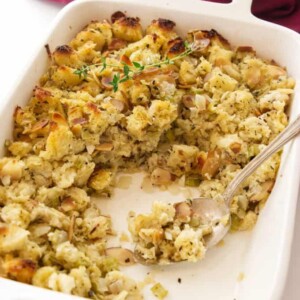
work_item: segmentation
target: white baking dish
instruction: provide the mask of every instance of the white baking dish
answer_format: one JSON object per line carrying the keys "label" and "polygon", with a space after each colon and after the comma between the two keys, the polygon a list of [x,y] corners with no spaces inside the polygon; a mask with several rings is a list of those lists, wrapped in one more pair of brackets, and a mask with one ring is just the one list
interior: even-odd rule
{"label": "white baking dish", "polygon": [[[169,291],[168,299],[243,300],[275,300],[281,298],[288,266],[293,233],[295,212],[298,195],[300,158],[298,154],[300,150],[300,138],[285,147],[277,181],[271,196],[256,225],[252,232],[240,233],[228,236],[223,247],[212,249],[208,254],[205,260],[196,264],[179,264],[168,267],[151,269],[155,279],[161,282]],[[300,55],[300,38],[298,34],[282,27],[256,19],[250,13],[250,0],[238,0],[228,5],[189,0],[80,0],[68,5],[57,17],[41,47],[28,66],[21,79],[15,86],[10,97],[0,102],[0,116],[2,124],[0,138],[1,144],[11,134],[12,114],[16,105],[25,105],[38,79],[45,70],[48,62],[44,44],[48,43],[51,49],[70,40],[89,20],[108,18],[117,10],[127,11],[129,15],[140,17],[143,24],[148,24],[151,20],[159,17],[168,18],[176,22],[178,31],[183,33],[192,28],[216,29],[234,45],[253,45],[260,56],[272,58],[280,64],[286,66],[289,72],[297,81],[296,94],[291,110],[291,120],[300,113]],[[116,190],[115,198],[102,202],[103,211],[112,214],[116,230],[124,231],[126,227],[126,216],[129,210],[148,211],[153,200],[175,201],[182,198],[182,195],[172,195],[168,192],[140,193],[140,176],[134,176],[133,183],[129,190]],[[76,299],[74,297],[41,289],[0,278],[0,299],[11,300],[54,299]],[[138,279],[142,280],[150,268],[135,266],[124,271]],[[145,299],[154,299],[147,290]],[[242,281],[237,279],[242,272],[245,277]],[[180,285],[177,281],[178,277],[183,281]]]}

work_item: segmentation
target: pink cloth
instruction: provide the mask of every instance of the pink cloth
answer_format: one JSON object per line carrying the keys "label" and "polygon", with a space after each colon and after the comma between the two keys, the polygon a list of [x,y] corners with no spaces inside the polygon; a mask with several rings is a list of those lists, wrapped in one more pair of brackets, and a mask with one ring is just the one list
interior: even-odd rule
{"label": "pink cloth", "polygon": [[[282,25],[290,28],[296,31],[300,32],[300,0],[253,0],[252,9],[252,13],[259,18]],[[228,3],[232,1],[228,0],[205,0],[207,1],[223,3]],[[52,0],[52,1],[61,3],[65,4],[73,0]],[[238,1],[244,1],[240,0]]]}
{"label": "pink cloth", "polygon": [[[296,31],[300,32],[300,0],[253,0],[252,9],[252,13],[259,18],[285,26]],[[230,3],[230,0],[206,0],[206,1],[222,3]],[[238,1],[244,1],[240,0]]]}
{"label": "pink cloth", "polygon": [[60,3],[65,4],[66,4],[72,1],[73,0],[51,0],[51,1]]}
{"label": "pink cloth", "polygon": [[262,19],[276,23],[290,28],[300,33],[300,0],[266,0],[262,1],[258,0],[256,1],[254,0],[252,7],[253,14]]}

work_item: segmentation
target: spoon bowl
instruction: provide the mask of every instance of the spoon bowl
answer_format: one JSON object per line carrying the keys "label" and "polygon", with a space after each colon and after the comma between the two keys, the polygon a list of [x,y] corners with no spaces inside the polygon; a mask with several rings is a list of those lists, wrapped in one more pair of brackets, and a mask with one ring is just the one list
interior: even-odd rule
{"label": "spoon bowl", "polygon": [[209,248],[213,247],[221,241],[227,233],[230,227],[231,222],[229,209],[222,198],[207,198],[202,197],[191,200],[192,205],[191,205],[194,216],[198,217],[201,221],[201,224],[207,224],[211,226],[212,230],[211,234],[204,236],[205,246]]}

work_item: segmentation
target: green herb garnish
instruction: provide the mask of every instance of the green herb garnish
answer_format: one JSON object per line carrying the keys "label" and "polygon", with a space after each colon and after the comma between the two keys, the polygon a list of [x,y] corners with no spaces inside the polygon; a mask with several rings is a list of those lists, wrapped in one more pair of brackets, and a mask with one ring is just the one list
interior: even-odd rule
{"label": "green herb garnish", "polygon": [[[118,92],[119,84],[127,81],[131,79],[136,75],[142,73],[145,69],[150,68],[158,67],[159,68],[164,65],[169,65],[174,64],[175,61],[183,58],[189,55],[193,52],[197,50],[199,46],[195,44],[191,44],[186,41],[185,40],[184,45],[186,50],[180,54],[172,58],[167,58],[157,63],[142,65],[140,62],[133,61],[131,66],[123,62],[119,65],[108,64],[105,57],[101,57],[101,63],[93,64],[89,65],[89,66],[85,65],[80,68],[75,70],[74,73],[80,77],[86,78],[90,70],[91,66],[102,66],[100,72],[104,71],[108,67],[110,67],[118,70],[118,73],[114,74],[113,79],[110,83],[112,86],[114,92]],[[121,67],[123,63],[123,68]]]}
{"label": "green herb garnish", "polygon": [[84,77],[82,78],[86,78],[88,74],[89,70],[90,72],[90,67],[86,65],[85,65],[80,68],[75,70],[74,73],[75,74],[79,76],[79,78]]}

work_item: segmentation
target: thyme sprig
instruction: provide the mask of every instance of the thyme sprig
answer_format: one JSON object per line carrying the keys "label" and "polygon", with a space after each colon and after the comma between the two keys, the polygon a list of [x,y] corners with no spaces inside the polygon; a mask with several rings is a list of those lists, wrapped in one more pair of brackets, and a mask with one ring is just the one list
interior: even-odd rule
{"label": "thyme sprig", "polygon": [[122,62],[119,64],[110,64],[106,62],[106,57],[101,57],[101,63],[98,63],[89,65],[85,65],[75,70],[74,73],[80,77],[86,79],[88,74],[91,70],[91,66],[97,67],[102,66],[100,73],[110,67],[121,71],[114,74],[111,82],[109,83],[112,87],[114,92],[118,92],[119,84],[127,81],[134,78],[137,75],[141,73],[146,69],[153,68],[157,67],[160,68],[164,65],[171,65],[175,63],[175,61],[179,60],[189,55],[200,48],[200,45],[193,43],[188,43],[186,40],[184,43],[185,51],[171,58],[167,58],[159,62],[145,65],[135,61],[132,62],[132,66]]}
{"label": "thyme sprig", "polygon": [[75,70],[74,73],[75,74],[79,76],[79,78],[83,77],[85,79],[87,77],[89,70],[90,72],[90,67],[86,65],[82,66],[82,67]]}

